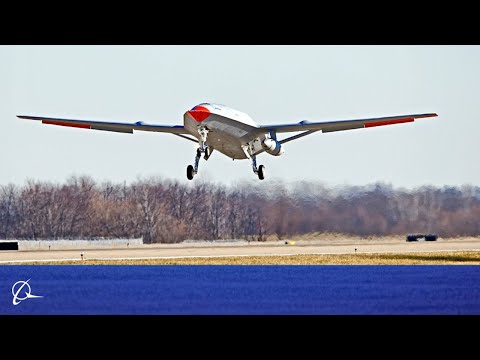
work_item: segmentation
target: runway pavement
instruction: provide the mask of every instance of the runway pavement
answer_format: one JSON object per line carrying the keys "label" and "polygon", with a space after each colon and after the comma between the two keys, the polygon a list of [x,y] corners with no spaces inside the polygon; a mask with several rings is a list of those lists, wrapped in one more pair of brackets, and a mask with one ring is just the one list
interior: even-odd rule
{"label": "runway pavement", "polygon": [[331,241],[309,240],[293,242],[289,241],[252,242],[215,242],[205,241],[174,244],[157,244],[108,248],[56,248],[37,250],[12,250],[0,251],[0,264],[17,263],[37,261],[67,260],[108,259],[141,259],[164,258],[206,257],[260,256],[265,255],[327,254],[376,253],[438,252],[447,251],[480,251],[480,239],[472,238],[464,239],[440,239],[436,241],[427,241],[409,242],[397,240],[387,240]]}

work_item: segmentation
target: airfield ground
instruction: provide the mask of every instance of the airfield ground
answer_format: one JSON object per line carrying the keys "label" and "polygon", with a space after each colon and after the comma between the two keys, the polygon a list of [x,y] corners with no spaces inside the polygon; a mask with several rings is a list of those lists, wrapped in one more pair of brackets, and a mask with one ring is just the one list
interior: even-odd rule
{"label": "airfield ground", "polygon": [[461,264],[480,265],[480,238],[460,238],[444,239],[440,238],[436,241],[425,241],[407,242],[404,237],[362,238],[332,236],[325,238],[307,238],[257,242],[236,241],[232,242],[221,241],[217,242],[208,241],[186,242],[175,244],[161,244],[125,245],[113,247],[62,247],[39,248],[34,250],[0,251],[0,264],[153,264],[354,264]]}

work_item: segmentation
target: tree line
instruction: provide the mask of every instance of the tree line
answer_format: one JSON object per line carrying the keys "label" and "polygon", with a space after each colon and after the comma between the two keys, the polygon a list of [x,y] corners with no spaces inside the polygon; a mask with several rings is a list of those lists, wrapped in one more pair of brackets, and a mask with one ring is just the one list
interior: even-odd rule
{"label": "tree line", "polygon": [[144,243],[171,243],[186,240],[244,239],[263,242],[270,235],[280,239],[315,232],[333,232],[360,236],[393,235],[412,233],[435,233],[441,237],[480,236],[480,187],[467,185],[459,187],[446,186],[442,187],[424,186],[411,190],[394,188],[390,185],[379,183],[363,186],[328,187],[321,183],[299,182],[286,184],[281,182],[243,183],[228,186],[199,181],[186,183],[159,178],[139,179],[131,184],[106,182],[98,183],[90,176],[72,176],[63,183],[29,180],[23,185],[0,185],[0,239],[68,239],[143,238]]}

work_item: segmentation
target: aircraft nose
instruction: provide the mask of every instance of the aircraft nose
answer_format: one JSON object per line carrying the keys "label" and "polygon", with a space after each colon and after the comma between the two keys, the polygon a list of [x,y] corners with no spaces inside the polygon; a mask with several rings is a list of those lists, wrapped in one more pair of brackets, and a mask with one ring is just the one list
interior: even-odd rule
{"label": "aircraft nose", "polygon": [[195,121],[200,122],[204,121],[211,113],[206,107],[200,105],[195,107],[191,110],[186,112],[195,120]]}

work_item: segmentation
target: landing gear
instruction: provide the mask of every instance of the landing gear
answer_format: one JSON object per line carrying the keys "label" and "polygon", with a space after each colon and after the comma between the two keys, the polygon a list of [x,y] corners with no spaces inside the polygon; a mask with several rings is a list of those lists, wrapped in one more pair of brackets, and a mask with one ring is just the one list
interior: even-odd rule
{"label": "landing gear", "polygon": [[204,154],[204,159],[207,161],[210,156],[214,149],[206,145],[208,130],[205,128],[200,128],[198,131],[200,135],[199,147],[196,152],[196,155],[195,159],[194,166],[188,164],[187,171],[187,179],[192,180],[194,176],[198,173],[198,169],[199,163],[202,153]]}
{"label": "landing gear", "polygon": [[247,145],[249,144],[242,146],[242,148],[247,158],[249,158],[252,162],[252,168],[254,173],[258,176],[259,180],[264,180],[265,174],[265,169],[264,165],[260,165],[257,169],[256,157],[257,156],[253,154],[253,150]]}
{"label": "landing gear", "polygon": [[259,179],[262,180],[264,179],[265,172],[265,168],[264,165],[260,165],[258,168],[258,172],[257,174]]}
{"label": "landing gear", "polygon": [[187,170],[187,178],[190,180],[192,180],[195,174],[194,169],[192,165],[188,165]]}
{"label": "landing gear", "polygon": [[211,147],[207,146],[205,149],[204,159],[207,160],[208,160],[213,150]]}
{"label": "landing gear", "polygon": [[198,172],[199,161],[201,157],[201,151],[199,147],[196,152],[196,158],[195,156],[194,166],[190,165],[187,166],[187,178],[190,180],[194,179],[193,178]]}

